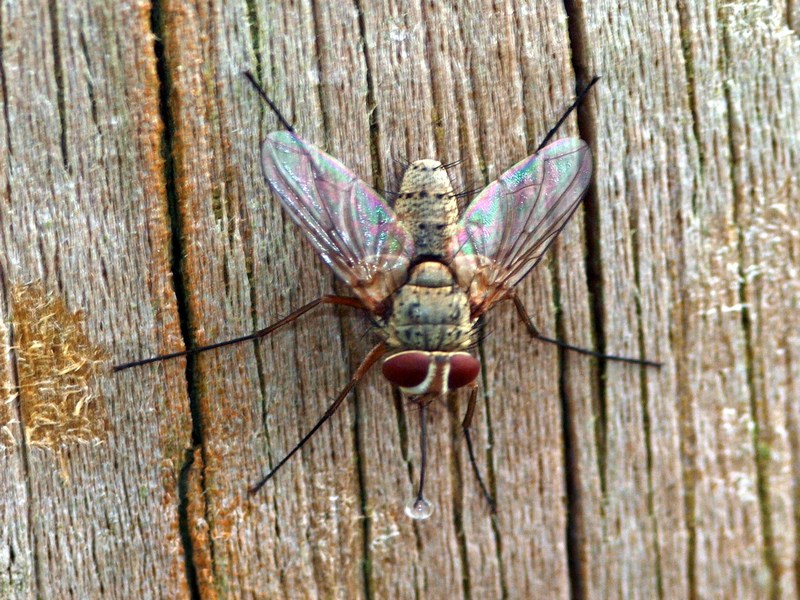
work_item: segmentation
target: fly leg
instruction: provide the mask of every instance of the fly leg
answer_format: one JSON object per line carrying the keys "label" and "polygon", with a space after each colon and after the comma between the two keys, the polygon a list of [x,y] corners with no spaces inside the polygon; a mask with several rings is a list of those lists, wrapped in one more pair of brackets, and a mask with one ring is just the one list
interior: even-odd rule
{"label": "fly leg", "polygon": [[470,433],[471,422],[474,415],[477,399],[478,388],[477,384],[473,384],[471,391],[466,413],[462,423],[462,427],[466,441],[470,462],[479,485],[492,513],[496,513],[496,504],[494,499],[489,492],[481,475],[476,459]]}
{"label": "fly leg", "polygon": [[659,368],[664,365],[662,363],[648,360],[601,353],[591,350],[572,345],[557,339],[547,337],[541,334],[533,323],[520,299],[515,294],[512,299],[519,315],[528,330],[529,335],[544,342],[551,343],[568,350],[602,359],[654,367]]}
{"label": "fly leg", "polygon": [[265,328],[251,334],[212,344],[193,348],[183,351],[170,353],[136,361],[120,364],[113,367],[115,372],[159,361],[190,355],[250,340],[261,338],[292,322],[307,312],[320,305],[327,304],[340,305],[363,309],[368,309],[359,299],[350,297],[329,295],[325,295],[297,309],[285,317]]}
{"label": "fly leg", "polygon": [[370,351],[356,370],[348,383],[329,407],[321,418],[311,429],[261,480],[249,489],[249,494],[253,495],[270,480],[283,465],[297,452],[302,448],[319,429],[336,411],[350,392],[369,370],[386,352],[386,345],[382,341]]}

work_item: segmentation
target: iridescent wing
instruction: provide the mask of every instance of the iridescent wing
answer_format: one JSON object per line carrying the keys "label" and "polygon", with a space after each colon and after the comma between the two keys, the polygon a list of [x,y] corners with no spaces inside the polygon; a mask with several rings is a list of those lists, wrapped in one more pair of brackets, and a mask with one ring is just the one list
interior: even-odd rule
{"label": "iridescent wing", "polygon": [[454,238],[452,263],[460,285],[468,289],[473,317],[485,313],[492,305],[508,296],[512,288],[532,269],[537,265],[552,242],[573,214],[589,185],[592,170],[591,151],[584,141],[576,138],[567,138],[556,141],[511,168],[476,197],[464,213]]}
{"label": "iridescent wing", "polygon": [[265,178],[295,223],[300,227],[322,258],[354,291],[370,310],[375,310],[394,290],[405,282],[409,264],[414,252],[413,240],[398,221],[393,211],[374,191],[338,161],[290,132],[280,131],[269,134],[262,147],[262,166]]}

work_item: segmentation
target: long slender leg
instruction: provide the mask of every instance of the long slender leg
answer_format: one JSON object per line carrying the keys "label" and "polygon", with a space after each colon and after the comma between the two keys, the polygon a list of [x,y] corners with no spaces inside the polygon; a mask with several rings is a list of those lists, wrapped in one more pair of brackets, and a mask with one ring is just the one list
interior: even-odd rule
{"label": "long slender leg", "polygon": [[356,298],[341,296],[325,295],[297,309],[285,317],[265,328],[251,334],[212,344],[193,348],[183,351],[166,354],[117,365],[112,368],[115,372],[155,362],[198,353],[238,343],[263,337],[290,323],[312,309],[322,304],[334,304],[363,309],[367,309],[360,300]]}
{"label": "long slender leg", "polygon": [[572,345],[557,339],[547,337],[539,333],[532,321],[520,299],[515,294],[512,298],[519,315],[531,336],[544,342],[551,343],[568,350],[602,359],[654,367],[659,368],[663,366],[663,363],[648,360],[601,353],[591,350]]}
{"label": "long slender leg", "polygon": [[353,388],[362,378],[366,373],[386,352],[386,345],[382,342],[373,347],[372,349],[364,359],[355,372],[349,382],[333,402],[328,408],[322,417],[312,428],[277,464],[257,483],[249,489],[249,493],[253,495],[271,479],[277,472],[294,454],[300,450],[319,429],[336,411]]}
{"label": "long slender leg", "polygon": [[496,504],[494,499],[489,492],[481,475],[476,459],[470,433],[471,422],[474,415],[477,399],[478,387],[476,383],[472,388],[469,399],[467,409],[462,425],[463,430],[467,445],[470,462],[479,485],[492,513],[496,513]]}

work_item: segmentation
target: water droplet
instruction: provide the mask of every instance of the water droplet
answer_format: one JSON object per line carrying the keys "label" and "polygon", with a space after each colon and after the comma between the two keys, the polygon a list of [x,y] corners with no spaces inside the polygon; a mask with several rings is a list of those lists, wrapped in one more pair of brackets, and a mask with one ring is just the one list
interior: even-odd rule
{"label": "water droplet", "polygon": [[408,503],[405,507],[405,514],[409,517],[416,520],[423,520],[428,518],[434,513],[434,505],[424,498],[418,498]]}

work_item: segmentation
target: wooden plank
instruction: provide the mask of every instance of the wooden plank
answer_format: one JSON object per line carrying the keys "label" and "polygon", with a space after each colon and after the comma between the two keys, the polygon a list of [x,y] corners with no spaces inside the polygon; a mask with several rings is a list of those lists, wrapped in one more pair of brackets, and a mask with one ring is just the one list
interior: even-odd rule
{"label": "wooden plank", "polygon": [[[670,179],[691,176],[682,141],[688,130],[688,104],[680,86],[682,65],[680,29],[676,13],[664,4],[639,5],[621,13],[605,3],[581,3],[576,8],[574,47],[580,71],[603,75],[583,128],[595,151],[594,194],[587,200],[588,285],[592,298],[592,324],[599,347],[612,354],[646,357],[664,362],[663,369],[636,369],[622,363],[602,365],[594,410],[584,407],[585,399],[575,398],[575,459],[585,475],[574,484],[585,508],[577,515],[586,545],[578,549],[585,564],[584,597],[689,597],[685,524],[678,430],[679,420],[675,399],[675,368],[684,359],[672,355],[669,330],[673,313],[683,300],[673,274],[674,241],[667,233],[674,205],[689,201],[686,189],[670,190]],[[649,69],[650,57],[658,57],[660,69]],[[568,296],[565,312],[572,312],[572,295]],[[593,432],[586,421],[593,417]]]}
{"label": "wooden plank", "polygon": [[86,337],[116,359],[138,356],[145,347],[164,351],[182,345],[169,272],[169,232],[164,200],[164,166],[160,154],[161,127],[158,112],[158,91],[147,4],[90,5],[27,2],[2,5],[3,141],[3,189],[1,270],[5,297],[4,320],[15,325],[9,343],[18,344],[11,370],[16,389],[15,418],[23,415],[24,436],[13,426],[16,444],[3,452],[16,465],[8,470],[8,495],[4,492],[3,531],[12,531],[6,545],[3,589],[13,591],[12,597],[142,597],[182,596],[188,592],[180,543],[177,484],[191,428],[180,362],[163,366],[159,376],[146,379],[99,373],[97,402],[108,419],[108,432],[101,421],[93,437],[78,444],[58,421],[51,442],[37,438],[31,424],[43,393],[69,394],[67,372],[33,380],[24,377],[21,362],[31,351],[20,335],[25,326],[21,301],[12,297],[12,288],[35,281],[66,306],[64,315],[54,308],[40,318],[67,319],[67,314],[81,309]]}
{"label": "wooden plank", "polygon": [[759,583],[771,597],[792,598],[798,597],[797,550],[800,544],[794,507],[797,499],[797,480],[793,477],[798,455],[797,444],[792,447],[791,436],[796,436],[798,405],[787,386],[796,367],[787,361],[787,353],[796,343],[798,294],[796,270],[797,216],[793,208],[800,196],[796,172],[800,152],[796,114],[800,100],[788,94],[787,81],[797,82],[800,75],[796,34],[787,27],[782,14],[766,3],[742,11],[731,5],[720,9],[720,53],[724,58],[726,80],[722,85],[731,162],[728,174],[731,186],[739,268],[739,293],[741,322],[746,343],[747,392],[757,478],[754,483],[760,512],[764,568],[770,576]]}
{"label": "wooden plank", "polygon": [[[0,380],[9,400],[0,404],[5,479],[0,488],[0,593],[16,597],[359,597],[793,598],[798,586],[797,498],[800,476],[798,232],[800,59],[792,14],[771,3],[567,3],[565,8],[516,1],[448,3],[159,3],[105,3],[35,4],[0,8],[3,95],[0,242],[2,338],[15,346],[13,289],[33,279],[65,304],[64,317],[82,308],[85,336],[117,362],[249,333],[325,293],[347,290],[318,259],[266,189],[260,174],[258,142],[279,126],[240,74],[251,68],[302,136],[332,154],[380,190],[397,190],[404,160],[428,157],[461,163],[450,171],[457,189],[480,188],[532,151],[574,96],[576,84],[603,75],[586,104],[558,133],[586,138],[594,153],[595,175],[589,197],[545,262],[518,288],[540,330],[586,347],[664,361],[662,370],[593,360],[530,340],[510,305],[492,312],[481,348],[484,386],[473,430],[480,465],[500,506],[492,518],[471,472],[459,425],[467,395],[431,406],[427,494],[437,507],[429,521],[413,522],[403,514],[419,476],[418,414],[375,371],[299,455],[253,499],[245,491],[318,420],[373,343],[366,317],[324,307],[264,340],[179,360],[96,377],[107,431],[87,446],[68,439],[52,451],[22,436],[36,388],[24,382],[23,346],[5,354]],[[152,34],[164,61],[157,72]]]}
{"label": "wooden plank", "polygon": [[[165,3],[163,35],[167,68],[171,76],[170,113],[173,121],[176,191],[184,234],[182,269],[194,345],[251,332],[330,290],[332,275],[321,267],[265,189],[260,174],[258,145],[266,130],[257,125],[265,109],[240,72],[247,67],[267,73],[266,85],[303,134],[322,143],[319,98],[312,7],[308,2],[288,11],[277,5],[266,6],[266,13],[246,14],[244,5],[211,4],[187,9],[186,3]],[[204,562],[197,575],[201,595],[242,596],[257,592],[267,597],[357,597],[363,592],[361,499],[354,462],[354,436],[347,409],[256,498],[249,500],[246,490],[308,430],[347,379],[346,343],[340,339],[334,311],[323,309],[256,346],[248,344],[199,357],[194,366],[194,391],[203,457],[203,496],[195,516],[209,531],[192,532],[194,545]],[[265,42],[265,54],[256,59],[251,46],[254,34]]]}
{"label": "wooden plank", "polygon": [[[31,537],[29,503],[24,455],[17,442],[22,439],[17,410],[13,403],[17,394],[11,353],[3,352],[2,380],[3,400],[0,406],[0,426],[2,430],[2,449],[0,455],[4,476],[0,485],[0,522],[5,533],[0,550],[0,566],[3,574],[0,580],[0,592],[7,597],[33,597],[36,584],[34,580],[34,556],[30,541]],[[8,320],[4,318],[0,327],[3,343],[8,347],[12,342]],[[10,311],[4,294],[2,300],[2,315],[8,315]],[[5,121],[3,127],[5,133]]]}

